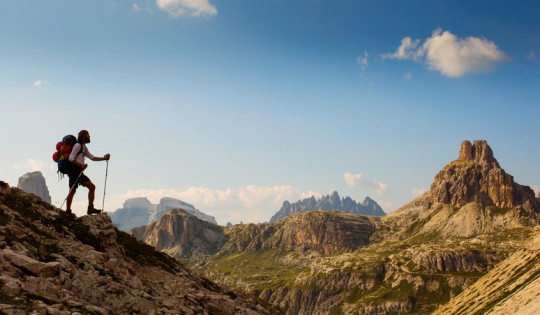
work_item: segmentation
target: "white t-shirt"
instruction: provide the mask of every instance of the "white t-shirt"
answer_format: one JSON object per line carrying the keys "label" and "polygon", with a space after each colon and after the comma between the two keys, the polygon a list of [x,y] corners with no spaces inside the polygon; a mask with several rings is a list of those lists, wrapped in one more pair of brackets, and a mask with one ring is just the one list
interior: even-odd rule
{"label": "white t-shirt", "polygon": [[69,161],[73,162],[75,160],[81,164],[86,164],[84,163],[85,159],[85,156],[91,159],[95,158],[94,157],[89,151],[86,146],[83,146],[82,153],[78,152],[81,150],[81,145],[80,143],[76,143],[73,148],[69,157]]}

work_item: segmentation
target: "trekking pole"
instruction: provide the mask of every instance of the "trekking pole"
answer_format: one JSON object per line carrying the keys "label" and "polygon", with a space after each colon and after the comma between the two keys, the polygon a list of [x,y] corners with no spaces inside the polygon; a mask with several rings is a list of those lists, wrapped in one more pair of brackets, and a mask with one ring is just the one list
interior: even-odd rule
{"label": "trekking pole", "polygon": [[61,210],[63,206],[69,196],[69,195],[73,189],[78,183],[79,179],[83,173],[85,171],[83,170],[82,170],[75,181],[73,185],[70,189],[68,193],[68,195],[65,199],[60,207]]}
{"label": "trekking pole", "polygon": [[105,197],[106,191],[106,187],[108,174],[108,170],[109,160],[106,160],[107,164],[106,168],[106,172],[104,188],[103,201],[102,205],[102,209],[103,213],[105,211],[104,208]]}

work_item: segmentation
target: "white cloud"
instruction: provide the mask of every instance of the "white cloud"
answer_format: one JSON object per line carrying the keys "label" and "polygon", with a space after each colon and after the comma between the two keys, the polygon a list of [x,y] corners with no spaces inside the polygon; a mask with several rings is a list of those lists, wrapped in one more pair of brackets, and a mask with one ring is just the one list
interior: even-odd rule
{"label": "white cloud", "polygon": [[362,57],[362,55],[357,58],[357,64],[360,66],[362,71],[365,71],[369,65],[368,56],[368,55],[367,51],[364,51],[364,55]]}
{"label": "white cloud", "polygon": [[401,40],[401,44],[395,53],[389,53],[382,55],[383,59],[413,59],[415,60],[421,57],[421,51],[417,48],[420,42],[419,38],[413,41],[410,37],[406,37]]}
{"label": "white cloud", "polygon": [[416,197],[420,196],[426,192],[427,192],[427,189],[426,189],[422,187],[423,188],[413,188],[411,192],[414,197]]}
{"label": "white cloud", "polygon": [[209,3],[209,0],[156,0],[157,6],[161,9],[168,12],[171,16],[176,17],[182,16],[188,14],[193,17],[197,17],[202,16],[208,17],[213,16],[217,14],[217,10],[215,6]]}
{"label": "white cloud", "polygon": [[394,209],[394,205],[392,201],[378,200],[376,200],[376,201],[386,213],[392,212],[392,211],[396,209]]}
{"label": "white cloud", "polygon": [[353,188],[354,187],[361,186],[366,187],[370,189],[379,195],[386,193],[388,190],[388,185],[384,183],[377,181],[372,180],[364,179],[362,174],[357,174],[345,173],[344,176],[345,181],[349,187]]}
{"label": "white cloud", "polygon": [[260,222],[269,221],[272,215],[279,210],[283,202],[287,200],[291,202],[313,196],[319,197],[323,194],[315,192],[303,192],[289,185],[262,186],[250,185],[237,188],[215,189],[204,187],[191,187],[185,190],[164,189],[158,190],[147,189],[133,190],[123,194],[118,194],[111,197],[106,206],[108,212],[122,207],[124,201],[130,198],[141,197],[147,197],[152,203],[157,204],[161,198],[166,197],[176,198],[193,205],[198,209],[210,215],[215,216],[219,223],[222,224],[229,222],[237,223],[241,221],[246,222]]}
{"label": "white cloud", "polygon": [[25,171],[29,170],[34,171],[39,171],[43,170],[44,166],[44,162],[35,160],[33,159],[27,159],[26,161],[19,163],[16,164],[12,167],[17,170]]}
{"label": "white cloud", "polygon": [[535,51],[530,51],[525,57],[530,60],[536,60],[536,55]]}
{"label": "white cloud", "polygon": [[420,40],[413,40],[409,37],[403,38],[400,45],[395,53],[389,53],[381,56],[385,59],[406,59],[419,61],[424,63],[432,70],[437,70],[442,74],[449,77],[459,77],[471,73],[491,72],[497,64],[509,60],[509,57],[497,47],[495,43],[487,39],[478,37],[468,37],[464,39],[457,38],[457,36],[448,31],[443,31],[438,29],[433,32],[431,37],[427,39],[420,45]]}
{"label": "white cloud", "polygon": [[34,88],[35,87],[41,87],[47,85],[51,84],[50,83],[49,81],[45,80],[38,80],[33,83]]}
{"label": "white cloud", "polygon": [[139,12],[143,10],[135,3],[133,3],[133,7],[132,5],[134,11],[137,12]]}
{"label": "white cloud", "polygon": [[535,193],[535,195],[539,195],[538,194],[540,191],[540,187],[535,185],[534,185],[531,187]]}

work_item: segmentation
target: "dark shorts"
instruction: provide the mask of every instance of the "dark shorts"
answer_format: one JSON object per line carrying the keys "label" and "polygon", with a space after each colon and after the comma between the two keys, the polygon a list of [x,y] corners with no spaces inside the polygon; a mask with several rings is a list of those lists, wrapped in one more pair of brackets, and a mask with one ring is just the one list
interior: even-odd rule
{"label": "dark shorts", "polygon": [[75,184],[75,190],[79,185],[83,185],[90,180],[83,172],[81,175],[81,169],[73,164],[73,168],[69,171],[68,175],[69,179],[69,186],[70,190]]}

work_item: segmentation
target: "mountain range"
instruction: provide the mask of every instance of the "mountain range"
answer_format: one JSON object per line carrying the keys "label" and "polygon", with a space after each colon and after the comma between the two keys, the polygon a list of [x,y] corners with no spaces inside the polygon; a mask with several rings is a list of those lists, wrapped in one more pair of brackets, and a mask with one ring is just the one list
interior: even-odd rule
{"label": "mountain range", "polygon": [[[446,309],[453,313],[472,314],[461,310],[475,310],[471,313],[496,313],[494,309],[518,309],[524,302],[537,312],[539,303],[528,301],[518,291],[534,292],[540,274],[534,266],[538,256],[533,247],[526,249],[532,238],[539,237],[540,200],[529,187],[520,185],[500,167],[490,147],[483,141],[463,141],[457,160],[449,163],[436,175],[429,191],[386,216],[368,216],[336,211],[300,211],[275,222],[262,224],[241,224],[213,231],[220,236],[214,247],[203,255],[183,256],[185,263],[199,270],[219,283],[251,293],[283,309],[286,314],[376,314],[399,313],[424,314]],[[163,216],[162,220],[183,222],[184,232],[180,234],[181,239],[188,240],[183,234],[197,235],[185,228],[196,224],[184,214],[170,212],[170,216]],[[499,288],[493,298],[481,292],[486,285]],[[182,241],[169,240],[171,244],[182,247]],[[154,229],[150,235],[159,236],[161,231]],[[481,299],[482,303],[475,307],[475,299]],[[204,235],[204,228],[197,233]],[[159,237],[152,240],[159,243]],[[504,280],[498,280],[505,274]]]}
{"label": "mountain range", "polygon": [[141,226],[145,226],[160,219],[162,215],[170,209],[179,208],[201,219],[202,220],[217,224],[215,218],[204,213],[195,208],[194,206],[177,199],[166,197],[162,198],[158,204],[153,204],[146,198],[142,197],[140,198],[132,198],[125,201],[123,207],[109,214],[114,224],[116,224],[120,230],[127,231],[133,228]]}
{"label": "mountain range", "polygon": [[368,197],[361,203],[358,203],[349,197],[347,197],[340,199],[338,192],[334,191],[329,195],[323,196],[317,199],[313,196],[312,197],[303,199],[291,204],[289,201],[285,201],[280,209],[270,220],[270,222],[276,222],[291,214],[304,211],[325,210],[334,210],[348,212],[356,214],[373,215],[385,215],[385,213],[379,205],[375,201]]}
{"label": "mountain range", "polygon": [[[177,207],[158,214],[157,205],[151,215],[159,216],[156,222],[129,231],[142,242],[116,229],[107,214],[72,219],[38,197],[0,182],[0,292],[0,311],[10,313],[38,310],[43,313],[75,312],[97,314],[115,313],[248,314],[273,314],[280,311],[288,314],[540,314],[540,200],[530,187],[521,185],[499,165],[486,141],[463,142],[457,159],[447,164],[435,176],[430,190],[386,216],[363,215],[340,211],[299,211],[274,222],[221,227],[200,219]],[[168,255],[176,257],[197,273],[186,268]],[[332,200],[343,200],[335,193]],[[200,272],[212,280],[201,277]]]}

